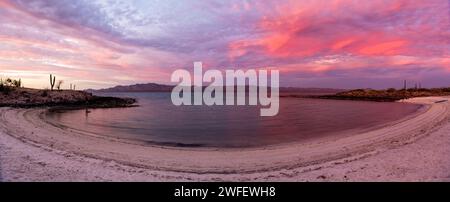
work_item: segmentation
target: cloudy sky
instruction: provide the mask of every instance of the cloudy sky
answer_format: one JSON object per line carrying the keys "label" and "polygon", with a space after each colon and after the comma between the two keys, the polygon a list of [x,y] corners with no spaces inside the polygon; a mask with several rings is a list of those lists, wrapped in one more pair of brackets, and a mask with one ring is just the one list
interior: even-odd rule
{"label": "cloudy sky", "polygon": [[377,88],[400,87],[404,79],[414,82],[421,82],[425,87],[450,86],[450,0],[248,0],[76,0],[0,0],[0,77],[22,78],[27,87],[45,88],[49,86],[48,75],[52,73],[67,83],[75,83],[81,88],[99,88],[122,84],[144,83],[148,82],[169,83],[171,73],[176,69],[182,68],[192,70],[194,61],[203,61],[205,68],[223,69],[228,68],[277,68],[281,71],[280,86],[352,88]]}

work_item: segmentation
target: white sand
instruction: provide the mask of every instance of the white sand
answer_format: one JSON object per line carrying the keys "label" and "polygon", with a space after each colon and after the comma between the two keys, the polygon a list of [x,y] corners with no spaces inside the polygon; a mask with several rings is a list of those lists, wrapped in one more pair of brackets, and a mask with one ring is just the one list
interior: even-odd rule
{"label": "white sand", "polygon": [[405,101],[429,106],[424,112],[407,118],[401,121],[373,131],[350,135],[337,139],[326,138],[304,143],[294,143],[261,148],[241,149],[182,149],[144,145],[126,140],[107,138],[59,127],[40,118],[45,110],[0,108],[0,180],[9,181],[450,181],[450,102],[433,103],[447,98],[429,98],[416,98]]}

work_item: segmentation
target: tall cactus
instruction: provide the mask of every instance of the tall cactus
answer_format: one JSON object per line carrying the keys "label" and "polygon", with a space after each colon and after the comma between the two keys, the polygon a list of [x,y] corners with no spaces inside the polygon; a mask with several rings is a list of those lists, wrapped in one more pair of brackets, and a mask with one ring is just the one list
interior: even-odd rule
{"label": "tall cactus", "polygon": [[53,78],[52,74],[50,74],[50,79],[51,91],[53,91],[55,83],[56,83],[56,76],[54,77]]}

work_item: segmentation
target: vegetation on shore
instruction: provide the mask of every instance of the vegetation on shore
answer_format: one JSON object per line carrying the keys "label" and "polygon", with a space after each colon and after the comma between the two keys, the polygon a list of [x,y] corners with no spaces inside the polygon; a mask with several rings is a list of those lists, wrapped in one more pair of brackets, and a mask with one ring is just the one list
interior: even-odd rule
{"label": "vegetation on shore", "polygon": [[2,79],[4,78],[0,78],[0,92],[4,93],[2,94],[7,94],[14,88],[18,88],[22,87],[22,83],[21,79],[17,80],[15,80],[8,78],[4,80]]}
{"label": "vegetation on shore", "polygon": [[331,95],[317,96],[317,98],[331,99],[348,100],[378,101],[381,102],[390,102],[416,97],[442,96],[450,96],[450,88],[434,88],[430,89],[424,88],[414,88],[398,90],[398,89],[391,88],[385,90],[363,89],[359,89],[342,92]]}
{"label": "vegetation on shore", "polygon": [[25,88],[9,87],[7,93],[4,93],[5,91],[0,92],[0,107],[53,107],[58,106],[62,107],[81,108],[102,108],[125,107],[133,106],[136,100],[131,98],[124,98],[106,97],[96,96],[83,91],[65,90],[60,90],[56,91]]}
{"label": "vegetation on shore", "polygon": [[[23,88],[21,79],[15,80],[9,78],[0,80],[0,107],[57,107],[80,108],[102,108],[125,107],[133,107],[137,100],[130,98],[126,98],[106,97],[96,96],[90,93],[83,91],[76,91],[73,84],[70,90],[61,90],[62,81],[56,81],[55,77],[50,76],[50,80],[51,90],[47,89],[40,90],[40,89]],[[54,90],[55,82],[57,90]]]}

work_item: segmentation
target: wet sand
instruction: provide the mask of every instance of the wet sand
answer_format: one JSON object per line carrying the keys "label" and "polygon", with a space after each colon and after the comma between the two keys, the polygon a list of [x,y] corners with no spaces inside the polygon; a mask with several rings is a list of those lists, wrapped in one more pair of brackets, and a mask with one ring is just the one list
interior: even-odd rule
{"label": "wet sand", "polygon": [[329,137],[303,143],[295,143],[255,148],[241,149],[180,148],[144,145],[138,142],[95,135],[62,127],[45,121],[42,117],[45,109],[23,109],[1,108],[0,127],[0,175],[4,181],[450,181],[450,125],[449,121],[450,109],[450,102],[435,102],[450,99],[441,97],[413,98],[404,102],[427,105],[426,110],[403,120],[372,131],[335,138]]}

